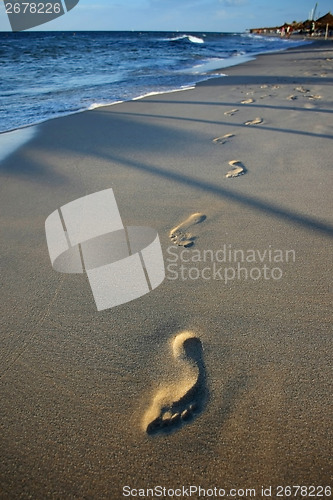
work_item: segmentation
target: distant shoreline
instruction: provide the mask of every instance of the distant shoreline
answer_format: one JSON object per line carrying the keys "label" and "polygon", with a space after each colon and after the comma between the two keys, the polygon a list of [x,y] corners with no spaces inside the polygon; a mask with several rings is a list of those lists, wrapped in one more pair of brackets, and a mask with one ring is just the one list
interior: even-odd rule
{"label": "distant shoreline", "polygon": [[[291,33],[291,35],[287,38],[285,39],[294,40],[301,40],[308,41],[312,42],[319,41],[333,40],[333,35],[328,36],[325,40],[325,35],[318,35],[310,36],[309,34]],[[259,29],[253,29],[250,30],[250,34],[262,36],[281,38],[281,33],[274,32],[263,29],[261,31],[260,27]]]}
{"label": "distant shoreline", "polygon": [[[4,53],[0,61],[2,68],[2,79],[0,85],[0,106],[3,110],[0,122],[0,133],[44,122],[51,119],[139,98],[152,93],[172,92],[189,88],[220,73],[221,69],[241,64],[262,53],[284,50],[291,46],[307,43],[296,39],[289,42],[275,37],[258,38],[248,33],[216,34],[207,33],[191,34],[170,32],[166,33],[134,33],[130,32],[112,33],[78,33],[73,44],[73,34],[30,32],[0,35]],[[26,76],[24,82],[15,78],[18,63]],[[86,65],[86,52],[95,53],[90,65]],[[28,58],[23,55],[26,45],[33,56]],[[133,65],[133,54],[137,55]]]}
{"label": "distant shoreline", "polygon": [[271,27],[251,28],[249,33],[264,35],[269,34],[270,36],[277,35],[288,39],[292,36],[299,35],[314,38],[322,38],[326,39],[333,38],[333,15],[329,12],[318,19],[308,19],[302,22],[285,23],[279,26]]}

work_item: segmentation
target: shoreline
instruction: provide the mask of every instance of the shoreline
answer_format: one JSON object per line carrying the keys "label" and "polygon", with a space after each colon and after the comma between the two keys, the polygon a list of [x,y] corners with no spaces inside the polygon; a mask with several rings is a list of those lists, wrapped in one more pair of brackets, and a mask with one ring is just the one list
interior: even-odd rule
{"label": "shoreline", "polygon": [[[166,94],[174,92],[178,92],[190,89],[201,83],[211,79],[220,77],[215,72],[221,72],[221,70],[247,63],[261,55],[268,54],[272,54],[292,49],[294,47],[289,47],[284,49],[259,52],[242,56],[238,56],[241,62],[233,62],[231,57],[229,57],[227,65],[219,65],[215,68],[207,71],[206,78],[199,80],[193,84],[189,84],[182,87],[163,91],[153,90],[145,94],[133,98],[107,103],[109,104],[100,104],[96,103],[89,105],[89,107],[73,111],[63,112],[56,116],[48,118],[18,127],[3,131],[0,131],[0,137],[5,134],[19,130],[40,125],[51,120],[65,117],[74,114],[78,114],[84,112],[91,111],[98,108],[108,106],[113,106],[134,100],[142,99],[151,95]],[[309,40],[304,39],[300,40],[306,43],[298,45],[296,46],[302,46],[308,43],[314,43],[318,40]],[[205,66],[206,66],[213,63],[206,63]],[[194,71],[193,75],[197,74]]]}
{"label": "shoreline", "polygon": [[[329,182],[333,117],[333,45],[323,42],[258,56],[255,60],[227,69],[228,76],[200,82],[191,90],[151,96],[46,121],[31,140],[0,163],[2,253],[4,296],[2,301],[3,341],[0,385],[4,401],[1,422],[4,432],[0,473],[4,498],[120,498],[125,488],[200,486],[204,488],[254,488],[259,496],[262,487],[297,485],[326,486],[331,479],[333,438],[330,412],[332,325],[330,271],[332,267],[329,251],[332,233],[331,188]],[[63,274],[52,269],[43,227],[50,214],[74,200],[112,187],[124,226],[152,227],[158,232],[166,266],[171,263],[178,276],[166,274],[164,282],[139,299],[98,312],[85,274]],[[230,248],[247,256],[236,270],[219,279],[219,262]],[[266,266],[282,270],[259,277],[257,269]],[[189,256],[207,256],[207,262],[187,261]]]}

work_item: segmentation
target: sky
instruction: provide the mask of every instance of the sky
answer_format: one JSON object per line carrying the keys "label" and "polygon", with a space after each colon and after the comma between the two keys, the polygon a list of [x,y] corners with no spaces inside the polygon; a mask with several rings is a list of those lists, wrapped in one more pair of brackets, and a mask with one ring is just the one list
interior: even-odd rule
{"label": "sky", "polygon": [[[242,32],[249,28],[281,25],[285,22],[302,21],[308,18],[310,13],[316,4],[315,0],[80,0],[77,6],[64,15],[37,28],[37,30],[69,30],[73,31],[90,30],[178,31],[185,32]],[[316,14],[316,18],[333,11],[333,0],[319,0]],[[4,7],[4,2],[0,0],[0,31],[12,31]]]}

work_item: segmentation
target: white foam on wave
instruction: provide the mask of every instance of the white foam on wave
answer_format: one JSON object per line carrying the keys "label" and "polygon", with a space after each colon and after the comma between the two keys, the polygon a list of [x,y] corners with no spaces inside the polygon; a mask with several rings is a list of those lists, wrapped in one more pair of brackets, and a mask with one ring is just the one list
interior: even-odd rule
{"label": "white foam on wave", "polygon": [[[195,66],[192,68],[185,71],[189,74],[204,75],[208,73],[211,74],[211,72],[227,68],[233,66],[238,65],[242,63],[250,61],[256,58],[246,55],[236,54],[232,57],[228,57],[224,59],[219,59],[213,58]],[[227,76],[220,72],[218,76]],[[183,69],[181,73],[184,73]]]}
{"label": "white foam on wave", "polygon": [[162,40],[164,41],[176,41],[181,40],[187,38],[187,35],[181,35],[176,37],[170,38],[166,38]]}
{"label": "white foam on wave", "polygon": [[189,41],[191,41],[193,43],[204,43],[204,40],[201,38],[189,35],[188,37]]}
{"label": "white foam on wave", "polygon": [[105,107],[114,105],[119,104],[124,102],[123,100],[119,100],[117,101],[107,102],[101,103],[97,102],[90,104],[88,108],[84,108],[79,111],[81,112],[88,111],[96,109],[101,107]]}
{"label": "white foam on wave", "polygon": [[10,155],[15,151],[28,142],[36,135],[38,127],[34,126],[27,127],[18,129],[8,132],[0,133],[0,162],[2,161]]}
{"label": "white foam on wave", "polygon": [[191,35],[183,34],[185,35],[176,36],[178,37],[164,39],[164,41],[177,41],[187,39],[191,42],[194,43],[204,43],[204,40],[201,38]]}
{"label": "white foam on wave", "polygon": [[151,92],[138,96],[132,99],[133,101],[140,100],[144,98],[153,96],[157,95],[166,94],[184,91],[188,90],[192,90],[196,88],[195,86],[186,86],[178,89],[168,90]]}

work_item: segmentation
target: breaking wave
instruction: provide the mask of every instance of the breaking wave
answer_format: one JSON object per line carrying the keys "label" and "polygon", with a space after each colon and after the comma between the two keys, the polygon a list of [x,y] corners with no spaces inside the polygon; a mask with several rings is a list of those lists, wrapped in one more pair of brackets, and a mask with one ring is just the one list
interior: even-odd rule
{"label": "breaking wave", "polygon": [[184,34],[173,38],[166,39],[166,41],[177,41],[187,39],[191,42],[194,43],[204,43],[204,40],[201,38],[191,35]]}

